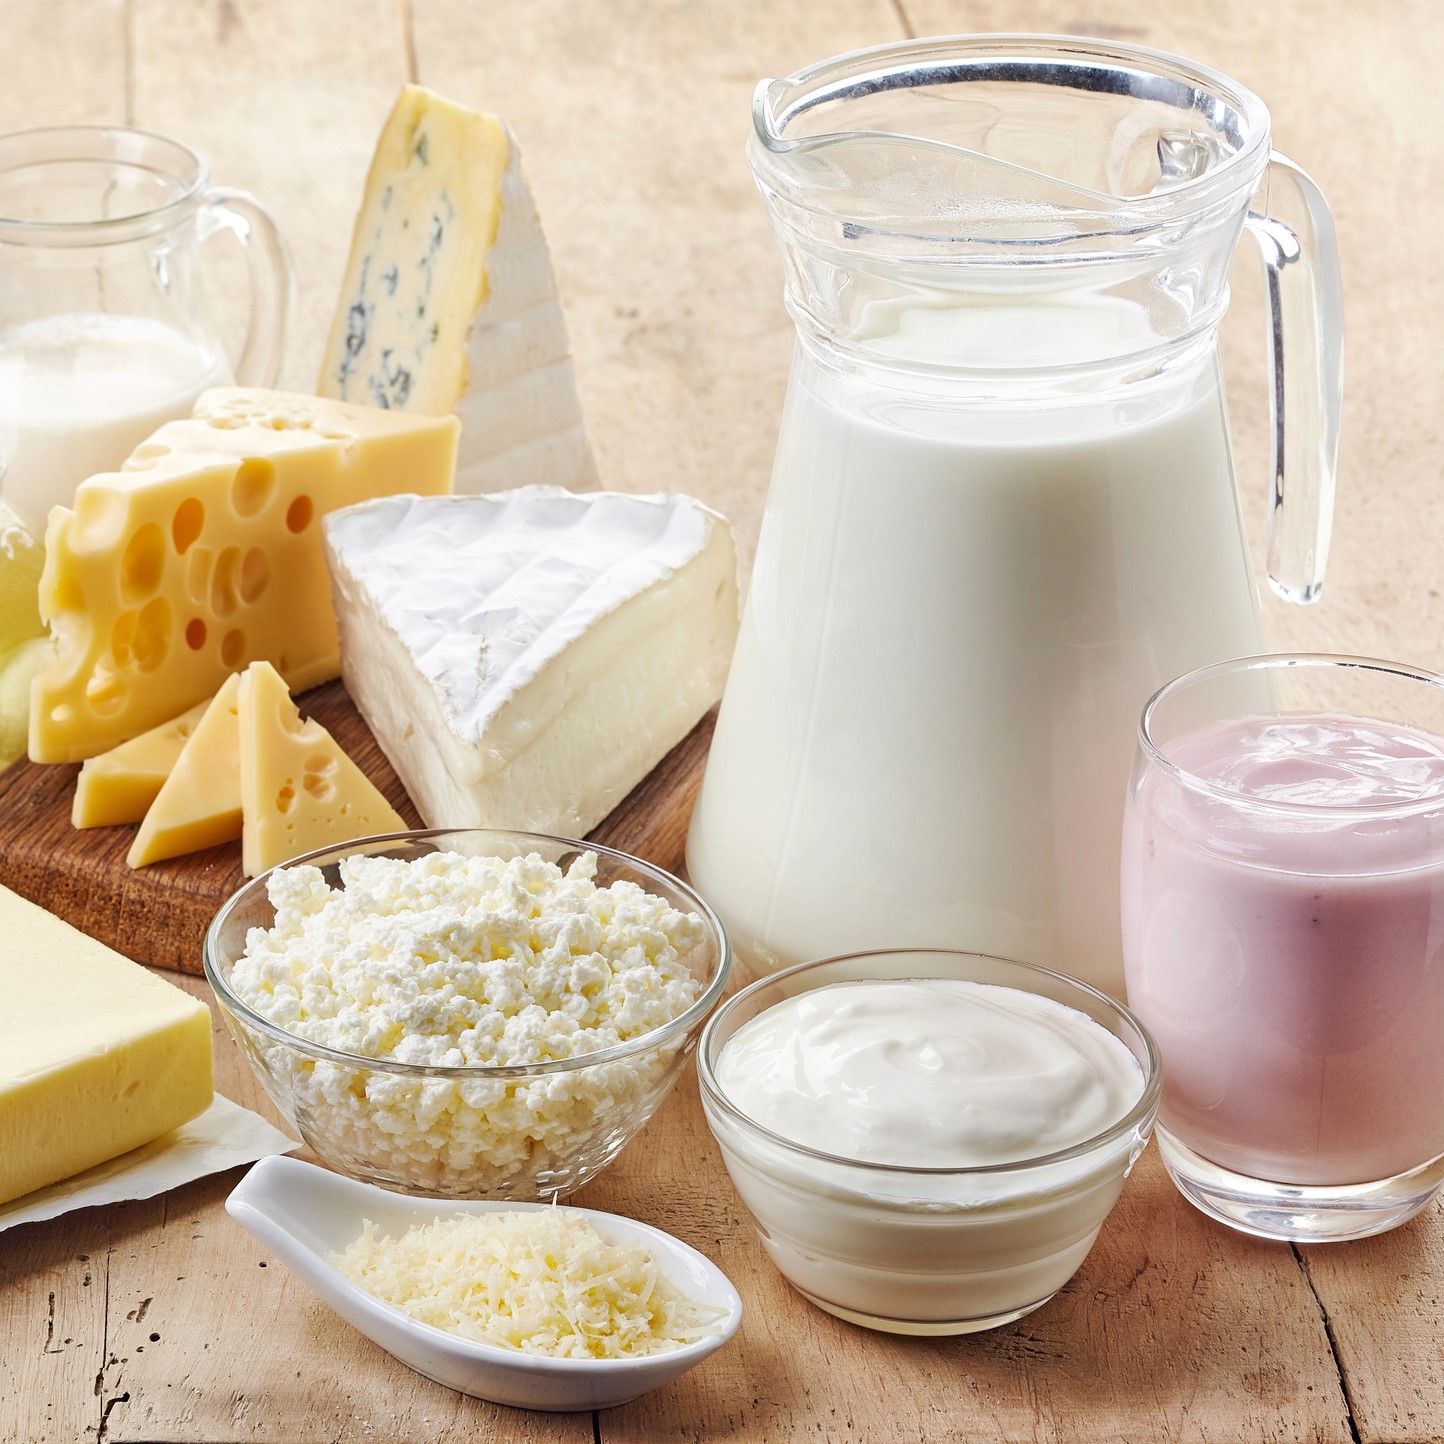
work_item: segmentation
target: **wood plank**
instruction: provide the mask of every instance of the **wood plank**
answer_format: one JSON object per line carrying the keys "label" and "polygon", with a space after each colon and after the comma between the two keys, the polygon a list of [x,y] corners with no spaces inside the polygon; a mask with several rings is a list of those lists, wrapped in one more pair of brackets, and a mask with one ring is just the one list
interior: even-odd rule
{"label": "wood plank", "polygon": [[[507,113],[520,132],[569,301],[582,384],[608,482],[631,489],[687,487],[731,513],[750,549],[780,408],[789,338],[771,242],[740,158],[754,79],[898,32],[888,4],[608,4],[421,2],[417,19],[424,80]],[[946,1345],[876,1340],[802,1305],[769,1269],[704,1132],[692,1079],[685,1079],[649,1130],[584,1197],[669,1226],[725,1264],[750,1310],[741,1338],[684,1382],[599,1421],[601,1438],[1341,1439],[1341,1405],[1320,1353],[1323,1319],[1282,1254],[1206,1224],[1173,1194],[1150,1151],[1082,1275],[1047,1310],[991,1337]],[[1268,616],[1278,640],[1366,647],[1438,665],[1444,648],[1436,559],[1444,506],[1430,427],[1444,388],[1419,319],[1440,312],[1441,277],[1427,257],[1443,191],[1437,128],[1418,122],[1442,36],[1430,7],[1324,4],[1153,11],[1115,0],[1070,7],[1059,0],[902,0],[919,30],[1100,30],[1193,53],[1253,84],[1273,105],[1279,143],[1315,172],[1340,216],[1351,333],[1344,477],[1332,581],[1319,608]],[[0,1439],[69,1441],[99,1428],[127,1440],[590,1438],[590,1422],[477,1411],[392,1364],[296,1289],[219,1212],[228,1180],[186,1190],[158,1222],[149,1204],[99,1211],[5,1235],[0,1254]],[[370,144],[405,65],[387,4],[135,1],[150,123],[208,148],[221,181],[252,185],[281,210],[302,255],[304,331],[289,379],[309,388]],[[1364,1441],[1444,1439],[1438,1312],[1444,1230],[1439,1212],[1372,1243],[1302,1252],[1341,1359]],[[120,119],[121,0],[0,0],[3,53],[24,55],[0,97],[3,124]],[[1242,256],[1225,341],[1243,490],[1256,547],[1261,534],[1265,417],[1256,262]],[[105,1350],[104,1301],[83,1265],[104,1258],[114,1272],[111,1317],[120,1350]],[[248,1100],[257,1092],[227,1042],[217,1061],[227,1091]],[[52,1291],[63,1355],[40,1355]],[[311,110],[310,94],[332,96],[345,123]],[[298,1358],[316,1396],[293,1383]]]}
{"label": "wood plank", "polygon": [[0,1234],[0,1372],[0,1438],[34,1444],[69,1444],[99,1428],[103,1416],[102,1381],[105,1359],[108,1259],[114,1221],[111,1210],[98,1208]]}
{"label": "wood plank", "polygon": [[[42,766],[22,760],[0,774],[0,816],[10,820],[0,834],[0,882],[137,961],[199,975],[204,934],[217,910],[243,882],[239,842],[131,870],[124,859],[137,831],[133,826],[77,830],[69,823],[77,765]],[[715,718],[710,713],[591,834],[596,840],[637,854],[672,872],[682,867],[685,836]],[[298,697],[300,712],[321,722],[412,827],[423,823],[376,741],[338,680]]]}
{"label": "wood plank", "polygon": [[1431,1208],[1399,1230],[1351,1244],[1298,1249],[1306,1277],[1331,1332],[1361,1444],[1439,1444],[1444,1438],[1444,1227],[1444,1200],[1437,1200]]}
{"label": "wood plank", "polygon": [[578,1195],[576,1202],[644,1219],[683,1238],[725,1268],[743,1296],[746,1312],[739,1338],[706,1370],[600,1417],[602,1439],[891,1440],[1088,1440],[1096,1444],[1238,1440],[1348,1444],[1349,1427],[1324,1329],[1288,1246],[1260,1243],[1214,1225],[1186,1204],[1169,1182],[1153,1148],[1144,1155],[1083,1269],[1049,1305],[1011,1326],[958,1340],[899,1339],[850,1326],[813,1307],[788,1287],[765,1256],[710,1138],[691,1076],[619,1164]]}
{"label": "wood plank", "polygon": [[[201,973],[201,941],[217,909],[243,882],[239,842],[132,870],[124,860],[137,830],[133,826],[76,830],[69,821],[77,765],[44,766],[21,760],[0,774],[0,815],[12,820],[0,836],[0,882],[137,961],[197,974]],[[302,715],[320,720],[412,827],[422,825],[402,786],[338,680],[297,698]]]}
{"label": "wood plank", "polygon": [[[591,1416],[528,1414],[457,1395],[411,1372],[345,1324],[225,1215],[223,1201],[242,1173],[234,1170],[160,1197],[74,1215],[7,1234],[0,1250],[0,1335],[10,1344],[0,1357],[0,1440],[69,1444],[105,1424],[102,1437],[117,1444],[183,1440],[187,1444],[290,1443],[325,1440],[338,1444],[466,1444],[485,1438],[590,1444]],[[281,1122],[216,1016],[216,1080],[219,1091]],[[196,979],[179,979],[180,986],[209,1001],[209,990]],[[50,1329],[47,1295],[55,1295],[54,1331]]]}
{"label": "wood plank", "polygon": [[785,74],[819,55],[896,38],[899,24],[888,0],[833,0],[823,5],[637,0],[581,5],[555,0],[482,6],[459,0],[413,0],[416,63],[420,80],[459,101],[505,115],[518,138],[552,251],[571,332],[578,377],[604,486],[626,491],[688,491],[727,514],[736,528],[745,577],[761,516],[792,346],[792,326],[782,305],[780,262],[743,156],[753,91],[760,77]]}
{"label": "wood plank", "polygon": [[5,80],[0,89],[0,131],[7,132],[42,126],[80,124],[125,124],[127,119],[127,55],[125,0],[0,0],[0,54],[7,58]]}
{"label": "wood plank", "polygon": [[[408,73],[402,16],[393,0],[210,0],[130,0],[134,49],[134,111],[136,123],[187,142],[209,160],[216,183],[251,190],[272,210],[289,240],[298,277],[298,304],[283,385],[313,392],[370,155],[383,120]],[[245,274],[232,250],[215,243],[210,295],[234,340],[244,323]]]}
{"label": "wood plank", "polygon": [[[1080,1275],[1047,1308],[1009,1328],[966,1340],[899,1340],[857,1330],[811,1307],[786,1286],[766,1258],[708,1137],[690,1070],[648,1129],[576,1202],[635,1216],[676,1233],[724,1266],[743,1294],[747,1315],[738,1341],[677,1383],[598,1419],[602,1439],[1068,1439],[1075,1419],[1098,1444],[1233,1439],[1343,1444],[1349,1438],[1318,1316],[1288,1250],[1243,1238],[1207,1222],[1176,1195],[1150,1149]],[[0,1438],[71,1439],[108,1404],[108,1439],[228,1444],[234,1441],[550,1439],[590,1439],[590,1420],[517,1413],[468,1401],[412,1375],[339,1321],[222,1214],[235,1172],[165,1196],[17,1231],[22,1251],[0,1250],[12,1288],[0,1293],[0,1337],[18,1337],[43,1317],[41,1291],[87,1302],[86,1263],[105,1261],[109,1318],[62,1313],[73,1340],[106,1345],[80,1358],[104,1361],[99,1404],[92,1393],[98,1362],[71,1392],[72,1412],[59,1407],[32,1351],[21,1355],[21,1390],[0,1392]],[[224,1093],[277,1118],[217,1021],[217,1084]],[[178,980],[198,997],[207,993],[198,980]]]}

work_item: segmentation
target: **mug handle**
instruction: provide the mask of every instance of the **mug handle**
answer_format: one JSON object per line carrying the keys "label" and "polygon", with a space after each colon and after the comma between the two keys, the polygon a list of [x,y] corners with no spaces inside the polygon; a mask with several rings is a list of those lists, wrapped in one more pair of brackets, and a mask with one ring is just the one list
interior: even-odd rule
{"label": "mug handle", "polygon": [[224,229],[234,234],[245,254],[251,286],[251,307],[244,344],[233,369],[238,386],[273,387],[279,377],[295,296],[295,279],[287,245],[271,213],[253,196],[241,190],[218,188],[209,191],[201,205],[200,234],[202,241]]}
{"label": "mug handle", "polygon": [[1287,601],[1306,603],[1316,601],[1321,590],[1331,537],[1342,399],[1343,312],[1337,243],[1331,214],[1320,190],[1303,170],[1274,150],[1245,222],[1261,251],[1269,296],[1273,472],[1268,545],[1268,575],[1273,590]]}

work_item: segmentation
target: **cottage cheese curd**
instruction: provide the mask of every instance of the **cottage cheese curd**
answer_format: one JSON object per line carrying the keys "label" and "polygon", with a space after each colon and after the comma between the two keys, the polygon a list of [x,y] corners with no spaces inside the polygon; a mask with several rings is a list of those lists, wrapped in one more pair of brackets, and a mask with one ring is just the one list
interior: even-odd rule
{"label": "cottage cheese curd", "polygon": [[[704,990],[686,958],[706,938],[703,921],[626,880],[596,885],[597,855],[584,853],[565,871],[534,854],[509,860],[438,853],[411,860],[359,855],[339,863],[341,886],[333,889],[315,866],[283,867],[267,880],[275,923],[251,931],[229,981],[237,996],[259,1014],[302,1039],[366,1059],[442,1068],[522,1067],[574,1059],[638,1039],[682,1014]],[[590,1150],[615,1151],[632,1131],[637,1110],[651,1111],[680,1039],[612,1061],[520,1077],[421,1076],[320,1061],[280,1044],[271,1045],[265,1065],[291,1096],[283,1102],[328,1156],[362,1174],[427,1191],[537,1195],[574,1173]]]}

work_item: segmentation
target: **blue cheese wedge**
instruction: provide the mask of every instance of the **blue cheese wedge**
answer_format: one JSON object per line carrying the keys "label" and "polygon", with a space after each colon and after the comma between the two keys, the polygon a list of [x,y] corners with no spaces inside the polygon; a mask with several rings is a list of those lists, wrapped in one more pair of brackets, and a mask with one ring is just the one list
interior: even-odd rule
{"label": "blue cheese wedge", "polygon": [[325,533],[346,686],[428,826],[512,828],[580,836],[600,822],[720,698],[738,627],[737,565],[733,539],[724,517],[681,495],[578,494],[535,486],[494,496],[403,497],[347,508],[326,518]]}
{"label": "blue cheese wedge", "polygon": [[437,415],[456,413],[463,425],[456,483],[458,492],[489,492],[537,482],[587,490],[596,482],[551,263],[515,141],[501,119],[464,108],[414,84],[404,88],[384,128],[371,165],[318,387],[320,395],[381,407]]}

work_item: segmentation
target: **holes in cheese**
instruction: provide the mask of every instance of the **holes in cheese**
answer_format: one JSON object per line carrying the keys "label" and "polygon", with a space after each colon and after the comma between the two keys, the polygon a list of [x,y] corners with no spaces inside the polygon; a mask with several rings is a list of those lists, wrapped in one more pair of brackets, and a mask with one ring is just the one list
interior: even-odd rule
{"label": "holes in cheese", "polygon": [[302,721],[279,673],[267,662],[255,662],[243,674],[239,696],[240,779],[243,816],[243,869],[249,877],[301,854],[368,835],[405,830],[407,824],[321,725],[313,719]]}
{"label": "holes in cheese", "polygon": [[234,629],[225,634],[221,644],[221,655],[223,663],[228,667],[239,671],[244,664],[246,649],[246,640],[244,632]]}
{"label": "holes in cheese", "polygon": [[238,588],[240,601],[248,605],[258,601],[270,579],[270,563],[265,550],[257,547],[247,552],[242,563]]}
{"label": "holes in cheese", "polygon": [[95,715],[102,718],[113,716],[125,705],[126,691],[119,679],[112,674],[97,673],[86,685],[86,703]]}
{"label": "holes in cheese", "polygon": [[276,481],[275,467],[268,461],[255,458],[243,462],[237,472],[231,488],[231,503],[236,515],[243,517],[255,516],[266,508],[274,492]]}
{"label": "holes in cheese", "polygon": [[141,602],[153,595],[159,584],[163,570],[165,553],[165,538],[160,526],[151,521],[137,529],[128,542],[121,562],[120,581],[122,596],[132,604]]}
{"label": "holes in cheese", "polygon": [[172,534],[174,547],[177,555],[184,555],[198,538],[204,526],[205,510],[201,500],[190,496],[178,506],[172,519]]}
{"label": "holes in cheese", "polygon": [[312,518],[313,506],[310,498],[303,495],[295,499],[287,510],[286,521],[287,529],[293,533],[299,533],[305,530]]}
{"label": "holes in cheese", "polygon": [[455,419],[392,413],[320,398],[230,387],[202,395],[193,418],[164,425],[119,472],[92,477],[77,489],[75,509],[56,508],[48,530],[39,605],[58,646],[31,693],[30,754],[38,762],[75,761],[101,753],[159,724],[215,692],[228,674],[254,658],[283,659],[287,682],[304,689],[338,675],[339,659],[330,587],[315,517],[347,504],[404,490],[435,496],[450,491],[458,433]]}

